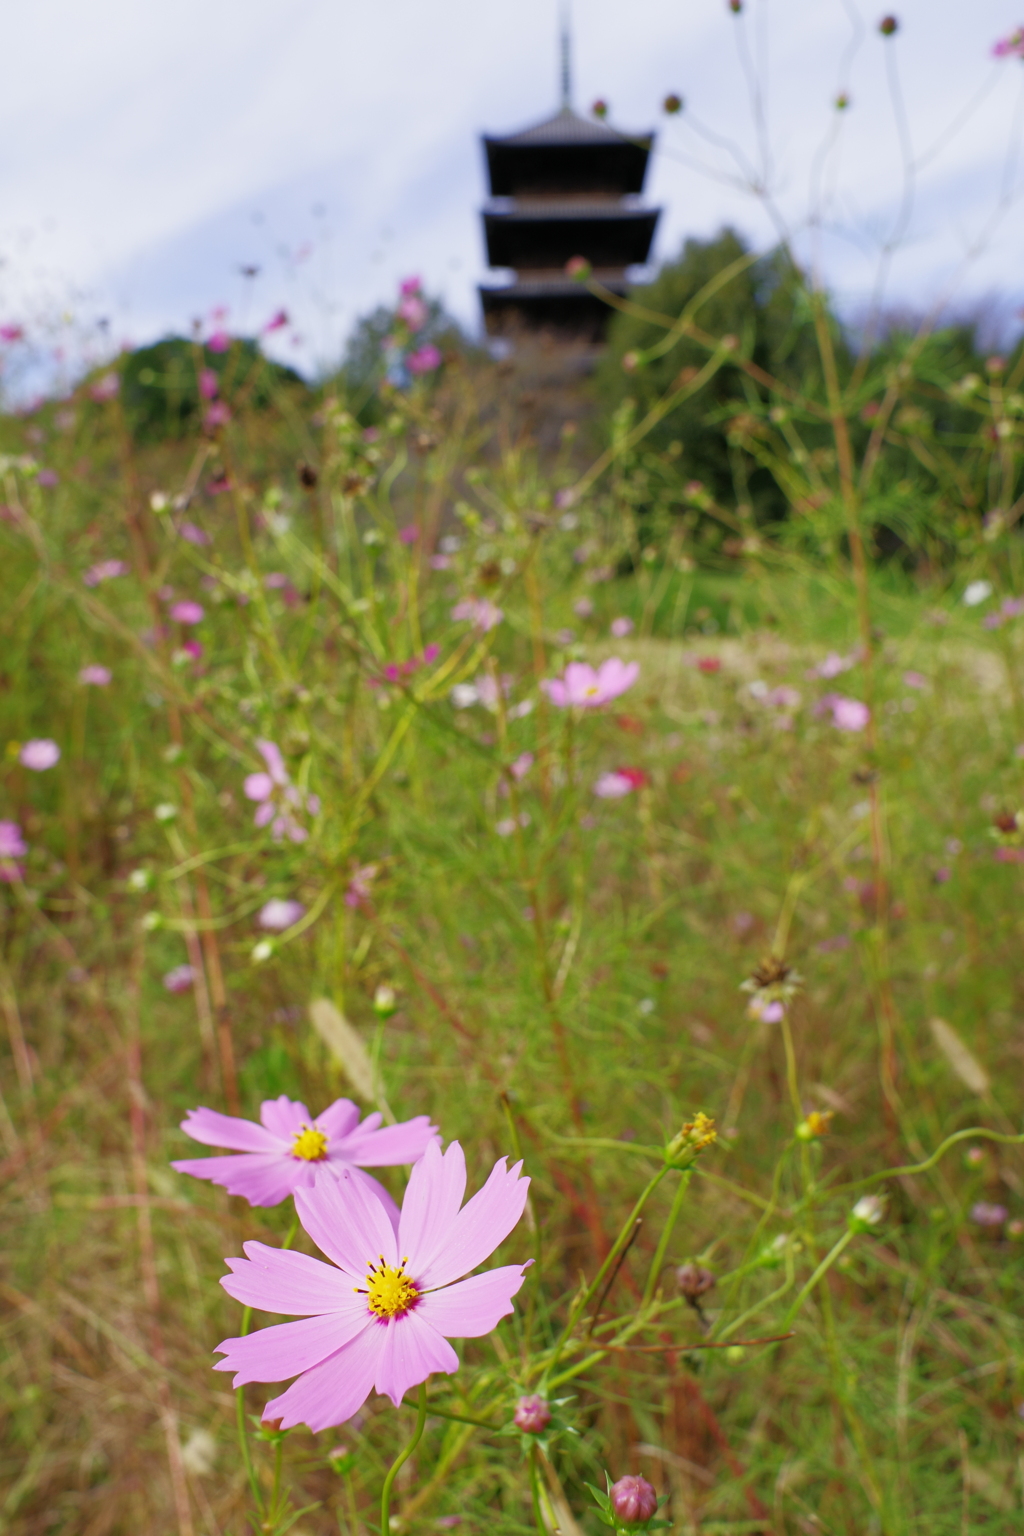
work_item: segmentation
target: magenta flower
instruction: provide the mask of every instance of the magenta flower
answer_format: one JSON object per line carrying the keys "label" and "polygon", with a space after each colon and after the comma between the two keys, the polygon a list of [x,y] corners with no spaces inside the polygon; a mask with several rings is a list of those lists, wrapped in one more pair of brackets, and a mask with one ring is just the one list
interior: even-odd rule
{"label": "magenta flower", "polygon": [[618,638],[624,638],[631,634],[635,627],[633,621],[625,616],[615,618],[611,623],[610,630],[613,637]]}
{"label": "magenta flower", "polygon": [[293,899],[273,898],[260,909],[257,920],[260,927],[272,931],[282,931],[291,927],[305,915],[306,909],[302,903]]}
{"label": "magenta flower", "polygon": [[619,696],[631,687],[639,675],[639,663],[625,663],[615,656],[604,661],[596,670],[587,663],[574,661],[567,665],[563,678],[542,681],[541,685],[554,705],[560,707],[597,707]]}
{"label": "magenta flower", "polygon": [[432,343],[428,343],[406,357],[406,366],[411,374],[420,374],[432,371],[441,365],[442,355],[438,348]]}
{"label": "magenta flower", "polygon": [[419,529],[413,524],[409,524],[400,529],[398,533],[398,538],[400,542],[406,545],[413,545],[417,542],[419,535]]}
{"label": "magenta flower", "polygon": [[357,909],[364,901],[368,901],[371,893],[371,885],[377,874],[379,868],[375,863],[354,868],[350,878],[350,882],[344,897],[345,904],[352,909]]}
{"label": "magenta flower", "polygon": [[658,1500],[655,1488],[643,1476],[626,1476],[614,1483],[610,1490],[611,1508],[618,1521],[625,1525],[643,1525],[650,1521],[657,1512]]}
{"label": "magenta flower", "polygon": [[437,1138],[437,1130],[426,1115],[381,1130],[381,1114],[373,1113],[360,1122],[360,1108],[348,1099],[338,1099],[314,1119],[305,1105],[282,1096],[261,1104],[260,1123],[227,1116],[206,1108],[191,1109],[180,1127],[193,1139],[209,1146],[230,1148],[235,1155],[172,1162],[174,1170],[212,1181],[234,1195],[242,1195],[253,1206],[273,1206],[295,1192],[353,1173],[370,1192],[375,1204],[384,1203],[390,1223],[397,1224],[397,1209],[387,1191],[361,1168],[393,1166],[415,1162]]}
{"label": "magenta flower", "polygon": [[31,739],[23,745],[19,753],[19,760],[23,766],[37,772],[47,771],[60,760],[61,751],[58,745],[50,739]]}
{"label": "magenta flower", "polygon": [[468,598],[464,600],[451,609],[450,617],[454,621],[471,621],[480,632],[487,632],[496,627],[504,617],[503,611],[487,599]]}
{"label": "magenta flower", "polygon": [[978,1202],[971,1207],[970,1214],[970,1219],[978,1225],[989,1228],[1001,1226],[1007,1219],[1008,1211],[1005,1206],[986,1202]]}
{"label": "magenta flower", "polygon": [[181,537],[187,542],[197,547],[208,546],[211,542],[210,536],[191,521],[186,521],[181,524],[178,531]]}
{"label": "magenta flower", "polygon": [[296,786],[292,784],[279,749],[272,741],[258,739],[255,743],[267,766],[267,771],[248,775],[242,787],[247,798],[260,803],[254,818],[254,824],[261,828],[271,824],[272,836],[278,841],[286,835],[295,843],[306,841],[309,833],[296,821],[294,812],[305,807],[309,814],[316,815],[320,807],[319,797],[312,795],[303,796]]}
{"label": "magenta flower", "polygon": [[[1024,28],[1018,28],[1004,39],[997,41],[992,50],[995,57],[999,58],[1015,56],[1024,60]],[[4,334],[0,330],[0,335]]]}
{"label": "magenta flower", "polygon": [[59,482],[59,476],[53,469],[41,469],[37,476],[37,481],[40,486],[44,488],[54,488]]}
{"label": "magenta flower", "polygon": [[532,752],[527,751],[520,754],[509,766],[509,772],[514,780],[519,781],[523,779],[533,765],[535,758]]}
{"label": "magenta flower", "polygon": [[867,705],[860,701],[839,696],[832,703],[833,724],[838,728],[847,731],[858,732],[864,729],[870,720],[870,711]]}
{"label": "magenta flower", "polygon": [[90,587],[94,587],[105,581],[128,574],[128,566],[124,561],[113,559],[99,562],[87,570],[83,578],[84,584]]}
{"label": "magenta flower", "polygon": [[192,988],[195,978],[195,974],[192,967],[186,963],[173,968],[162,977],[164,987],[173,994],[180,994],[188,991]]}
{"label": "magenta flower", "polygon": [[18,324],[6,323],[0,326],[0,341],[7,343],[14,343],[23,340],[25,335],[23,327]]}
{"label": "magenta flower", "polygon": [[227,351],[231,341],[230,335],[224,328],[219,328],[211,334],[206,343],[207,348],[212,352],[219,354]]}
{"label": "magenta flower", "polygon": [[400,292],[403,297],[415,295],[421,292],[422,286],[422,280],[417,274],[406,278],[401,281],[400,288]]}
{"label": "magenta flower", "polygon": [[120,387],[120,379],[116,373],[108,372],[96,380],[90,387],[88,393],[93,401],[99,403],[109,402],[118,395]]}
{"label": "magenta flower", "polygon": [[226,425],[231,419],[231,413],[227,404],[222,401],[215,401],[206,411],[204,417],[204,425],[210,431]]}
{"label": "magenta flower", "polygon": [[183,600],[173,604],[169,610],[170,618],[184,625],[193,625],[202,622],[205,616],[203,606],[193,600]]}
{"label": "magenta flower", "polygon": [[552,1417],[550,1407],[544,1398],[536,1394],[530,1394],[519,1398],[515,1409],[513,1422],[520,1431],[531,1434],[541,1434],[547,1427]]}
{"label": "magenta flower", "polygon": [[460,1210],[466,1182],[465,1158],[457,1141],[444,1153],[431,1141],[411,1173],[396,1232],[379,1200],[346,1168],[338,1180],[295,1189],[296,1208],[304,1228],[337,1268],[301,1254],[246,1242],[246,1259],[227,1259],[233,1273],[220,1281],[228,1293],[244,1304],[301,1317],[216,1346],[225,1356],[214,1368],[236,1372],[235,1386],[252,1381],[277,1381],[300,1373],[292,1386],[265,1406],[264,1421],[280,1420],[282,1429],[305,1423],[315,1432],[350,1420],[374,1389],[399,1406],[406,1391],[437,1371],[453,1374],[460,1362],[447,1339],[483,1336],[513,1310],[512,1299],[521,1286],[527,1264],[512,1264],[464,1280],[511,1233],[523,1211],[530,1181],[499,1158],[485,1186]]}
{"label": "magenta flower", "polygon": [[0,820],[0,882],[11,883],[21,878],[23,871],[21,866],[17,861],[26,855],[28,851],[18,824],[12,821]]}
{"label": "magenta flower", "polygon": [[428,318],[427,306],[417,292],[403,297],[397,307],[397,316],[414,332],[422,329]]}
{"label": "magenta flower", "polygon": [[80,669],[78,676],[79,682],[85,685],[104,687],[109,685],[112,679],[112,672],[107,668],[99,664],[90,664]]}
{"label": "magenta flower", "polygon": [[279,309],[266,324],[263,328],[263,334],[268,334],[285,327],[289,324],[289,317],[288,312],[284,309]]}
{"label": "magenta flower", "polygon": [[807,671],[807,678],[820,678],[829,680],[850,669],[854,664],[854,658],[841,656],[835,652],[829,652],[821,663]]}
{"label": "magenta flower", "polygon": [[612,799],[622,798],[647,783],[647,776],[642,770],[623,768],[602,774],[595,783],[593,791],[599,798]]}
{"label": "magenta flower", "polygon": [[198,385],[200,396],[207,400],[214,400],[219,392],[219,381],[217,373],[212,369],[204,368],[200,371]]}

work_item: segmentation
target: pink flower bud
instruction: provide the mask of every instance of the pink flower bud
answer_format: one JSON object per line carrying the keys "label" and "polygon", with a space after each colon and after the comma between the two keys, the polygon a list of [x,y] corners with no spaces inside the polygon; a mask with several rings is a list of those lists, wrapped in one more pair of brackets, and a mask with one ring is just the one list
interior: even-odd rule
{"label": "pink flower bud", "polygon": [[653,1486],[643,1476],[627,1476],[618,1480],[610,1490],[611,1507],[617,1519],[624,1525],[643,1525],[653,1518],[657,1510],[657,1494]]}
{"label": "pink flower bud", "polygon": [[538,1395],[529,1395],[519,1398],[514,1415],[514,1425],[524,1433],[541,1434],[550,1422],[552,1415],[546,1400]]}

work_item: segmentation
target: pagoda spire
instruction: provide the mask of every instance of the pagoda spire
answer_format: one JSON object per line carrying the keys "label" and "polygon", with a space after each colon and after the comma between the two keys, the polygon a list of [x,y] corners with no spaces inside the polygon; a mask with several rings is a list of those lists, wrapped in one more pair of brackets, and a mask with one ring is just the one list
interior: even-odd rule
{"label": "pagoda spire", "polygon": [[570,14],[568,0],[561,7],[560,44],[560,65],[561,107],[563,111],[571,109],[571,47]]}

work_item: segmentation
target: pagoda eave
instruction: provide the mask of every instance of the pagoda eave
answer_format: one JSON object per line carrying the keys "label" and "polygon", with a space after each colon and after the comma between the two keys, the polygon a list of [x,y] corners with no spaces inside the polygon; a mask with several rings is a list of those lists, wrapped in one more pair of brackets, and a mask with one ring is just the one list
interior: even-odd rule
{"label": "pagoda eave", "polygon": [[625,210],[612,204],[609,208],[593,207],[582,212],[571,205],[560,204],[546,210],[485,211],[483,216],[488,266],[515,268],[562,266],[573,257],[582,254],[596,267],[617,268],[646,264],[661,210]]}

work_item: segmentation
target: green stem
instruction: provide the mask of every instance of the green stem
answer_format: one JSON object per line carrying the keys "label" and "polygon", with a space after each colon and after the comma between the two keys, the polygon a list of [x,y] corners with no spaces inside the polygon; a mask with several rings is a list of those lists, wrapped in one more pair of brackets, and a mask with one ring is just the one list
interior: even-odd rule
{"label": "green stem", "polygon": [[426,1381],[419,1386],[418,1410],[415,1428],[411,1439],[392,1465],[384,1481],[381,1499],[381,1536],[390,1536],[390,1502],[392,1487],[397,1473],[416,1448],[422,1436],[425,1424],[427,1404]]}
{"label": "green stem", "polygon": [[[236,1391],[236,1420],[240,1447],[246,1474],[257,1509],[262,1518],[264,1512],[264,1506],[252,1458],[245,1412],[245,1394],[244,1387],[238,1387]],[[252,1307],[245,1307],[243,1313],[241,1336],[245,1337],[248,1333],[252,1315]]]}
{"label": "green stem", "polygon": [[661,1234],[651,1266],[641,1304],[644,1308],[653,1297],[671,1237],[683,1205],[692,1173],[692,1168],[682,1172],[667,1220]]}
{"label": "green stem", "polygon": [[784,1320],[783,1327],[788,1328],[806,1299],[852,1240],[854,1233],[848,1229],[838,1240],[816,1269],[797,1295]]}
{"label": "green stem", "polygon": [[537,1462],[537,1448],[535,1444],[531,1444],[529,1454],[529,1463],[530,1483],[534,1515],[538,1536],[549,1536],[543,1519]]}

